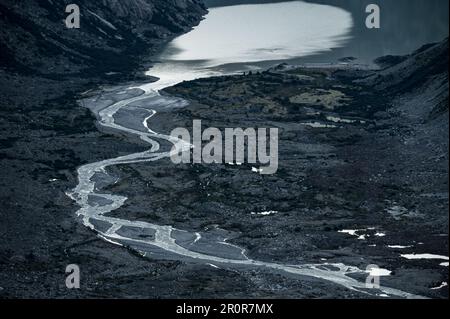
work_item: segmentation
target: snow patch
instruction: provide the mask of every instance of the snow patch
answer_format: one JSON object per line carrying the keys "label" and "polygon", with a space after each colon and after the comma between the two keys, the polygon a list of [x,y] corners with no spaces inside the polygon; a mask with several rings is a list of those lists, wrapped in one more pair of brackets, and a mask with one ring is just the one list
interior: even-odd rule
{"label": "snow patch", "polygon": [[431,254],[402,254],[401,257],[412,260],[427,259],[434,260],[438,259],[443,260],[449,260],[449,258],[450,257],[446,256]]}
{"label": "snow patch", "polygon": [[441,285],[437,287],[431,288],[431,290],[439,290],[448,286],[448,283],[446,282],[442,282],[442,283]]}
{"label": "snow patch", "polygon": [[348,234],[352,236],[358,236],[357,233],[357,232],[361,230],[341,230],[337,232],[342,233]]}
{"label": "snow patch", "polygon": [[404,249],[411,248],[414,246],[410,245],[408,246],[396,245],[389,245],[386,247],[393,249]]}
{"label": "snow patch", "polygon": [[307,126],[314,128],[337,128],[337,126],[335,125],[331,125],[318,122],[310,122],[306,123],[302,123],[302,125]]}
{"label": "snow patch", "polygon": [[262,173],[263,171],[263,169],[259,169],[255,167],[252,167],[252,172],[258,173]]}
{"label": "snow patch", "polygon": [[263,212],[255,213],[257,212],[251,212],[251,215],[255,215],[268,216],[273,215],[278,213],[278,211],[267,211]]}

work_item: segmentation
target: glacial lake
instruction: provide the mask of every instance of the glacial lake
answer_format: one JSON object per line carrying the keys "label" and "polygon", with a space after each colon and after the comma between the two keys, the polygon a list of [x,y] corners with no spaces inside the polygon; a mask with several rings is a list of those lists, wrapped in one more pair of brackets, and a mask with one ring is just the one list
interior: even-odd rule
{"label": "glacial lake", "polygon": [[448,9],[448,0],[380,0],[376,2],[381,7],[381,29],[367,29],[365,25],[366,14],[365,9],[370,0],[337,1],[333,0],[272,2],[267,4],[247,4],[211,8],[203,21],[191,31],[172,40],[157,58],[158,62],[147,73],[162,79],[148,87],[157,90],[186,80],[268,67],[281,62],[296,64],[307,63],[334,63],[345,57],[358,58],[354,62],[370,65],[375,58],[386,55],[401,55],[408,54],[427,43],[440,41],[448,36]]}
{"label": "glacial lake", "polygon": [[[186,147],[186,143],[167,135],[169,133],[152,131],[152,119],[160,110],[184,107],[187,102],[180,98],[160,94],[159,90],[183,81],[203,77],[226,74],[272,65],[277,61],[324,62],[334,62],[334,57],[343,57],[356,54],[361,62],[379,56],[379,52],[400,52],[430,41],[431,37],[421,38],[417,32],[406,37],[412,41],[394,41],[398,34],[382,30],[373,39],[360,34],[360,20],[354,12],[341,7],[308,3],[301,1],[283,3],[219,7],[211,10],[204,21],[192,31],[171,41],[159,57],[160,61],[149,70],[147,74],[159,77],[159,81],[141,85],[139,90],[134,86],[105,90],[101,95],[88,98],[83,103],[97,114],[100,126],[138,136],[152,147],[147,151],[120,156],[84,165],[78,169],[79,183],[75,189],[67,193],[81,207],[77,213],[86,227],[93,229],[106,241],[133,249],[144,257],[172,260],[203,262],[218,268],[239,267],[245,269],[261,268],[279,273],[284,272],[292,276],[312,277],[326,280],[352,290],[366,290],[366,283],[353,278],[350,274],[365,278],[367,271],[350,265],[328,263],[292,265],[255,260],[247,257],[245,249],[228,243],[232,232],[220,229],[191,232],[168,225],[153,224],[148,222],[110,217],[110,213],[122,207],[129,198],[122,195],[109,193],[103,187],[117,181],[116,177],[109,175],[107,168],[118,165],[155,162],[169,157],[170,153],[161,149],[158,141],[165,141]],[[415,298],[421,297],[404,291],[387,287],[380,287],[382,294],[372,296]],[[276,215],[276,211],[253,213],[267,216]],[[330,122],[346,121],[337,117],[329,117]],[[382,275],[392,273],[386,269],[380,269]],[[139,234],[147,234],[151,238],[135,237]],[[356,230],[342,230],[353,234]],[[393,42],[396,46],[382,45]],[[432,36],[436,38],[442,34],[436,33]],[[391,4],[401,0],[390,0]],[[407,255],[403,258],[414,258]],[[395,38],[387,38],[391,34]]]}
{"label": "glacial lake", "polygon": [[175,39],[168,47],[164,53],[167,58],[178,61],[202,61],[208,66],[216,66],[230,63],[251,62],[285,59],[311,55],[330,50],[332,48],[344,46],[349,39],[353,23],[352,17],[350,13],[340,8],[324,5],[313,4],[300,1],[268,4],[230,6],[226,7],[212,8],[202,23],[192,31]]}
{"label": "glacial lake", "polygon": [[343,9],[331,6],[307,3],[302,1],[294,1],[278,3],[228,6],[224,7],[211,8],[203,21],[190,32],[176,38],[168,44],[158,58],[159,62],[147,73],[162,79],[156,83],[152,85],[152,89],[160,89],[177,83],[181,81],[257,68],[259,62],[279,60],[287,60],[299,57],[313,55],[343,46],[349,41],[353,23],[351,14]]}

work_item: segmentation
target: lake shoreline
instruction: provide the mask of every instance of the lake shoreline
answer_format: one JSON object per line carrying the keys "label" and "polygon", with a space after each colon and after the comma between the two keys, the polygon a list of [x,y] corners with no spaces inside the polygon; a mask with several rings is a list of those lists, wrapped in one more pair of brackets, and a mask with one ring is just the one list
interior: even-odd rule
{"label": "lake shoreline", "polygon": [[[335,297],[364,298],[365,296],[349,292],[345,289],[329,289],[329,285],[318,282],[311,286],[308,282],[284,280],[279,288],[278,276],[265,272],[237,273],[223,269],[216,269],[208,265],[197,265],[175,261],[145,260],[134,251],[117,247],[103,241],[73,218],[76,207],[64,193],[76,184],[75,170],[82,163],[117,156],[117,152],[126,154],[145,150],[145,145],[126,136],[97,131],[93,124],[93,118],[88,111],[76,104],[74,96],[79,99],[93,94],[92,88],[109,86],[149,79],[142,74],[149,66],[145,62],[139,70],[86,79],[68,78],[62,83],[38,77],[23,77],[8,73],[1,75],[3,87],[10,87],[12,82],[18,88],[27,87],[27,94],[23,95],[23,90],[7,90],[4,96],[12,96],[16,101],[5,109],[6,126],[1,126],[6,131],[21,133],[2,136],[2,169],[6,173],[2,187],[4,199],[2,211],[9,229],[0,228],[3,245],[0,246],[0,298],[154,298],[209,298],[213,296],[228,298],[269,297],[281,297],[292,298],[296,293],[300,296],[314,298],[328,291]],[[65,267],[70,263],[81,264],[83,287],[81,291],[68,291],[65,286]],[[136,183],[134,187],[146,188],[144,174],[136,177],[134,169],[126,170],[116,172],[122,176],[132,175]],[[131,188],[125,183],[116,190],[125,193]],[[213,206],[203,213],[217,214],[217,207]],[[146,217],[164,222],[158,214]],[[187,170],[186,174],[191,178],[198,173]],[[155,173],[164,175],[164,170],[158,166]],[[185,222],[181,213],[176,223]],[[161,122],[162,126],[172,123],[167,119]],[[34,110],[29,110],[25,105],[37,106]],[[437,248],[437,243],[432,243],[427,248]],[[313,258],[328,258],[326,253]]]}
{"label": "lake shoreline", "polygon": [[[288,263],[320,262],[324,259],[330,262],[354,263],[359,255],[365,260],[354,265],[363,268],[366,263],[376,263],[379,258],[388,258],[381,266],[394,271],[396,275],[386,279],[392,286],[411,292],[437,298],[442,291],[431,292],[425,287],[416,286],[399,267],[403,267],[401,257],[388,247],[394,241],[402,244],[410,239],[409,235],[395,234],[400,229],[423,229],[421,214],[404,207],[409,204],[398,199],[402,192],[404,171],[418,162],[397,163],[392,159],[408,151],[394,136],[400,126],[411,127],[419,124],[397,113],[404,105],[403,99],[413,99],[408,102],[413,105],[420,103],[417,97],[410,97],[405,87],[412,85],[401,80],[396,83],[398,61],[393,61],[385,70],[360,70],[352,68],[299,68],[282,65],[266,71],[249,74],[210,78],[181,83],[163,92],[189,99],[191,105],[179,111],[164,112],[156,115],[156,121],[151,120],[150,125],[155,131],[168,132],[175,126],[188,126],[192,118],[202,118],[217,128],[250,120],[253,125],[276,125],[282,128],[282,140],[293,148],[281,151],[282,158],[296,149],[308,174],[296,171],[297,162],[283,159],[294,166],[282,167],[279,177],[259,178],[248,166],[198,165],[176,166],[169,161],[130,165],[125,169],[113,169],[114,174],[122,178],[107,190],[129,196],[128,204],[110,216],[148,221],[195,231],[201,228],[212,229],[215,225],[236,233],[233,243],[246,248],[250,256],[264,260]],[[351,97],[351,104],[328,110],[320,109],[320,105],[306,103],[287,118],[285,103],[290,109],[296,104],[276,97],[261,111],[247,109],[244,102],[252,98],[252,90],[265,91],[265,85],[283,85],[283,95],[289,95],[289,89],[308,88],[312,91],[341,90]],[[434,47],[428,54],[431,60],[441,60],[439,52],[448,50],[448,42],[426,47],[401,61],[408,65],[405,69],[413,79],[419,75],[439,81],[414,62],[416,56]],[[437,264],[419,262],[411,268],[432,283],[447,270]],[[445,220],[432,204],[426,200],[414,204],[426,210],[426,217],[435,216],[436,220],[428,226],[430,233],[438,234],[446,231],[440,227]],[[406,249],[420,249],[438,252],[442,250],[442,240],[416,234],[414,241],[423,243]],[[386,100],[369,98],[378,94],[376,90],[368,96],[360,95],[354,80],[369,82],[361,85],[380,86],[386,92],[392,91]],[[438,136],[434,122],[442,124],[442,115],[437,104],[424,118],[429,135]],[[343,194],[355,192],[355,182],[362,194],[376,193],[376,198],[368,197],[363,213],[359,216],[361,198],[351,199]],[[352,175],[345,167],[350,162],[354,165],[363,163],[375,171]],[[274,217],[263,215],[259,218],[272,218],[272,223],[263,225],[250,211],[272,210],[277,212]],[[303,237],[302,255],[284,250],[287,244]],[[391,173],[369,183],[366,176],[380,170],[385,172],[388,166]],[[345,188],[339,192],[333,188],[333,198],[328,198],[330,179]],[[303,180],[302,184],[310,185],[307,190],[290,187],[288,181]],[[266,194],[258,194],[259,183],[275,183]],[[172,201],[169,194],[175,185],[182,203]],[[267,228],[263,233],[270,234],[271,242],[264,241],[265,236],[253,234],[260,227]],[[216,92],[228,88],[236,87],[235,93],[222,97]],[[357,239],[343,235],[342,230],[356,228]],[[292,296],[301,284],[301,280],[287,285]],[[257,270],[257,276],[270,282],[270,272]],[[322,284],[317,283],[314,292],[301,291],[299,298],[309,293],[320,294]],[[308,200],[298,207],[292,202],[298,195]],[[328,126],[306,125],[301,129],[293,120],[306,124],[321,123]],[[250,84],[253,88],[242,93],[237,86]],[[344,252],[335,245],[355,249],[359,253]],[[445,189],[436,185],[427,192],[440,193]],[[297,129],[303,133],[301,145],[292,142],[299,136]],[[340,293],[330,287],[325,289],[336,296]],[[364,298],[364,295],[345,295],[346,298]],[[428,183],[439,171],[433,171],[427,178]],[[225,196],[223,183],[232,187]],[[415,188],[417,181],[408,181],[408,187]],[[439,167],[444,170],[446,158],[442,158]],[[152,203],[145,203],[146,192],[152,199]],[[399,153],[393,156],[385,151],[391,149]],[[284,229],[289,225],[296,225],[299,229]],[[254,197],[252,205],[248,207],[249,196]],[[389,218],[396,220],[404,226],[395,225]],[[270,99],[272,94],[266,91],[264,97]],[[434,145],[439,146],[443,140],[437,139]],[[311,235],[315,245],[307,242]],[[267,252],[258,251],[262,244]],[[379,80],[379,75],[391,80]],[[332,175],[322,176],[322,170]],[[327,238],[323,243],[316,237]],[[335,170],[344,172],[333,176]],[[198,193],[191,188],[204,190]],[[310,143],[320,138],[318,144]],[[293,212],[300,214],[302,221]],[[233,205],[227,200],[231,196]],[[260,226],[253,228],[255,222]],[[244,270],[241,275],[248,276]]]}

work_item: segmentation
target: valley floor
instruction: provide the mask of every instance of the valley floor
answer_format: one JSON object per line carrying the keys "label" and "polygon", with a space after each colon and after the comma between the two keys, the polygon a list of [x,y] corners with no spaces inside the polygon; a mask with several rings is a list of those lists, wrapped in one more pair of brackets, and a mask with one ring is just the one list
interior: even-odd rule
{"label": "valley floor", "polygon": [[[280,131],[280,166],[277,175],[265,176],[254,173],[250,165],[175,165],[168,160],[123,166],[114,171],[122,179],[108,190],[130,197],[125,206],[114,212],[115,216],[137,219],[192,230],[220,227],[235,232],[233,243],[246,248],[250,257],[265,261],[297,264],[323,262],[350,264],[363,269],[372,263],[393,272],[390,277],[382,277],[382,284],[420,295],[437,298],[448,298],[448,289],[439,287],[448,279],[448,72],[437,61],[448,65],[448,41],[415,53],[399,65],[393,65],[382,71],[359,70],[352,67],[301,68],[284,65],[259,73],[207,79],[183,83],[164,92],[189,99],[190,106],[177,111],[159,113],[151,123],[152,130],[169,133],[174,127],[189,127],[194,119],[201,119],[205,127],[277,127]],[[132,251],[106,243],[84,227],[73,215],[77,208],[64,193],[76,184],[76,167],[82,164],[146,149],[144,144],[125,136],[98,132],[88,111],[75,106],[71,94],[82,91],[89,86],[85,83],[67,89],[67,94],[53,96],[53,83],[25,83],[12,77],[0,77],[36,93],[22,96],[19,89],[13,103],[19,107],[36,98],[45,109],[32,112],[10,112],[2,107],[1,162],[2,178],[0,189],[2,205],[0,231],[0,298],[90,298],[366,298],[366,296],[326,282],[309,278],[291,278],[264,270],[239,271],[183,262],[143,259]],[[81,265],[82,290],[72,291],[65,288],[65,266],[73,263]],[[447,260],[404,258],[416,252],[447,256]],[[275,214],[257,214],[268,211]]]}

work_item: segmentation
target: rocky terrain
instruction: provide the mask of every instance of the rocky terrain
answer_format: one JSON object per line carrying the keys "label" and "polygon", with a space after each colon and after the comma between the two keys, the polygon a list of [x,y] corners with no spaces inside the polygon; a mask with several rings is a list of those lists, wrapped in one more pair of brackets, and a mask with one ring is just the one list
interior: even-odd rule
{"label": "rocky terrain", "polygon": [[[0,298],[23,297],[71,297],[120,296],[121,287],[116,294],[107,283],[102,288],[102,294],[94,291],[101,277],[106,278],[111,255],[121,267],[121,273],[131,277],[145,270],[146,275],[153,266],[130,256],[128,252],[121,252],[98,240],[94,234],[84,229],[74,218],[75,207],[64,193],[76,184],[76,167],[94,160],[115,156],[117,151],[130,152],[138,148],[122,138],[98,132],[93,115],[87,110],[79,106],[76,101],[85,91],[108,84],[140,78],[141,71],[152,62],[150,58],[167,40],[199,23],[206,11],[200,0],[127,0],[77,1],[81,12],[81,28],[68,30],[65,26],[65,6],[72,1],[54,0],[35,1],[31,0],[18,1],[0,0],[0,167],[2,172],[0,182]],[[76,261],[86,265],[82,274],[89,288],[78,294],[65,288],[65,266]],[[134,293],[127,289],[122,295],[132,297]],[[167,266],[159,263],[154,269]],[[85,243],[91,247],[84,251]]]}
{"label": "rocky terrain", "polygon": [[[407,57],[385,57],[377,61],[384,69],[373,71],[342,65],[329,68],[304,68],[282,65],[264,72],[194,81],[168,89],[166,93],[185,97],[192,103],[184,109],[168,113],[159,113],[151,125],[158,132],[169,132],[175,127],[192,125],[192,119],[202,119],[205,126],[226,127],[278,127],[280,131],[280,168],[275,176],[260,176],[247,165],[174,165],[169,160],[147,164],[123,166],[113,172],[122,178],[108,190],[130,197],[125,206],[114,213],[118,216],[172,225],[191,230],[208,229],[219,226],[236,234],[232,242],[246,248],[250,256],[261,260],[288,263],[318,262],[341,262],[363,268],[372,263],[392,271],[394,276],[381,278],[383,284],[410,292],[438,298],[448,297],[448,289],[434,289],[448,279],[448,267],[441,266],[439,260],[408,260],[400,254],[430,253],[448,256],[448,40],[439,44],[427,46]],[[78,1],[82,10],[81,30],[66,30],[64,24],[66,1],[22,1],[20,6],[14,1],[0,0],[0,42],[2,58],[0,64],[0,169],[0,298],[258,298],[364,298],[368,297],[332,284],[308,278],[290,278],[264,270],[238,271],[182,262],[144,259],[134,252],[103,241],[76,220],[74,214],[77,208],[64,192],[76,185],[76,168],[83,164],[147,149],[143,143],[112,132],[98,132],[91,113],[77,105],[76,100],[89,94],[88,90],[114,83],[140,80],[139,71],[152,62],[148,59],[166,40],[198,23],[205,12],[203,5],[196,0],[126,0]],[[82,290],[68,290],[65,286],[65,266],[73,263],[81,265]]]}
{"label": "rocky terrain", "polygon": [[[129,199],[124,207],[114,212],[113,216],[134,220],[141,220],[193,231],[221,228],[233,231],[235,235],[231,242],[245,248],[252,259],[287,264],[318,263],[343,263],[364,269],[373,263],[392,272],[392,276],[382,278],[383,284],[427,297],[448,297],[447,288],[434,289],[447,281],[448,269],[443,260],[411,260],[401,255],[426,253],[448,257],[448,40],[438,44],[425,46],[409,56],[380,58],[376,61],[384,66],[376,71],[343,64],[325,68],[282,65],[264,72],[186,82],[165,90],[168,94],[184,97],[192,103],[181,111],[158,113],[150,125],[156,132],[169,132],[176,127],[192,127],[192,119],[201,119],[203,127],[277,127],[280,131],[280,167],[276,175],[264,176],[254,172],[252,165],[215,164],[211,165],[175,165],[168,160],[122,167],[116,172],[122,179],[109,189],[112,193],[126,195]],[[260,286],[252,290],[256,296],[325,297],[351,297],[331,286],[325,293],[319,283],[306,290],[303,281],[293,281],[288,285],[283,277],[273,280],[262,270],[245,276]],[[270,293],[262,287],[270,287]]]}
{"label": "rocky terrain", "polygon": [[12,0],[1,0],[0,5],[0,43],[2,55],[0,66],[4,69],[8,69],[30,75],[39,75],[58,80],[74,77],[90,78],[103,77],[105,73],[111,76],[121,72],[129,73],[130,69],[143,67],[142,60],[138,57],[148,56],[164,39],[186,31],[199,22],[202,16],[206,11],[201,1],[195,0],[125,0],[77,1],[81,15],[79,29],[67,29],[64,22],[69,13],[65,13],[66,7],[72,1],[56,0],[46,0],[42,1],[26,0],[19,2]]}

